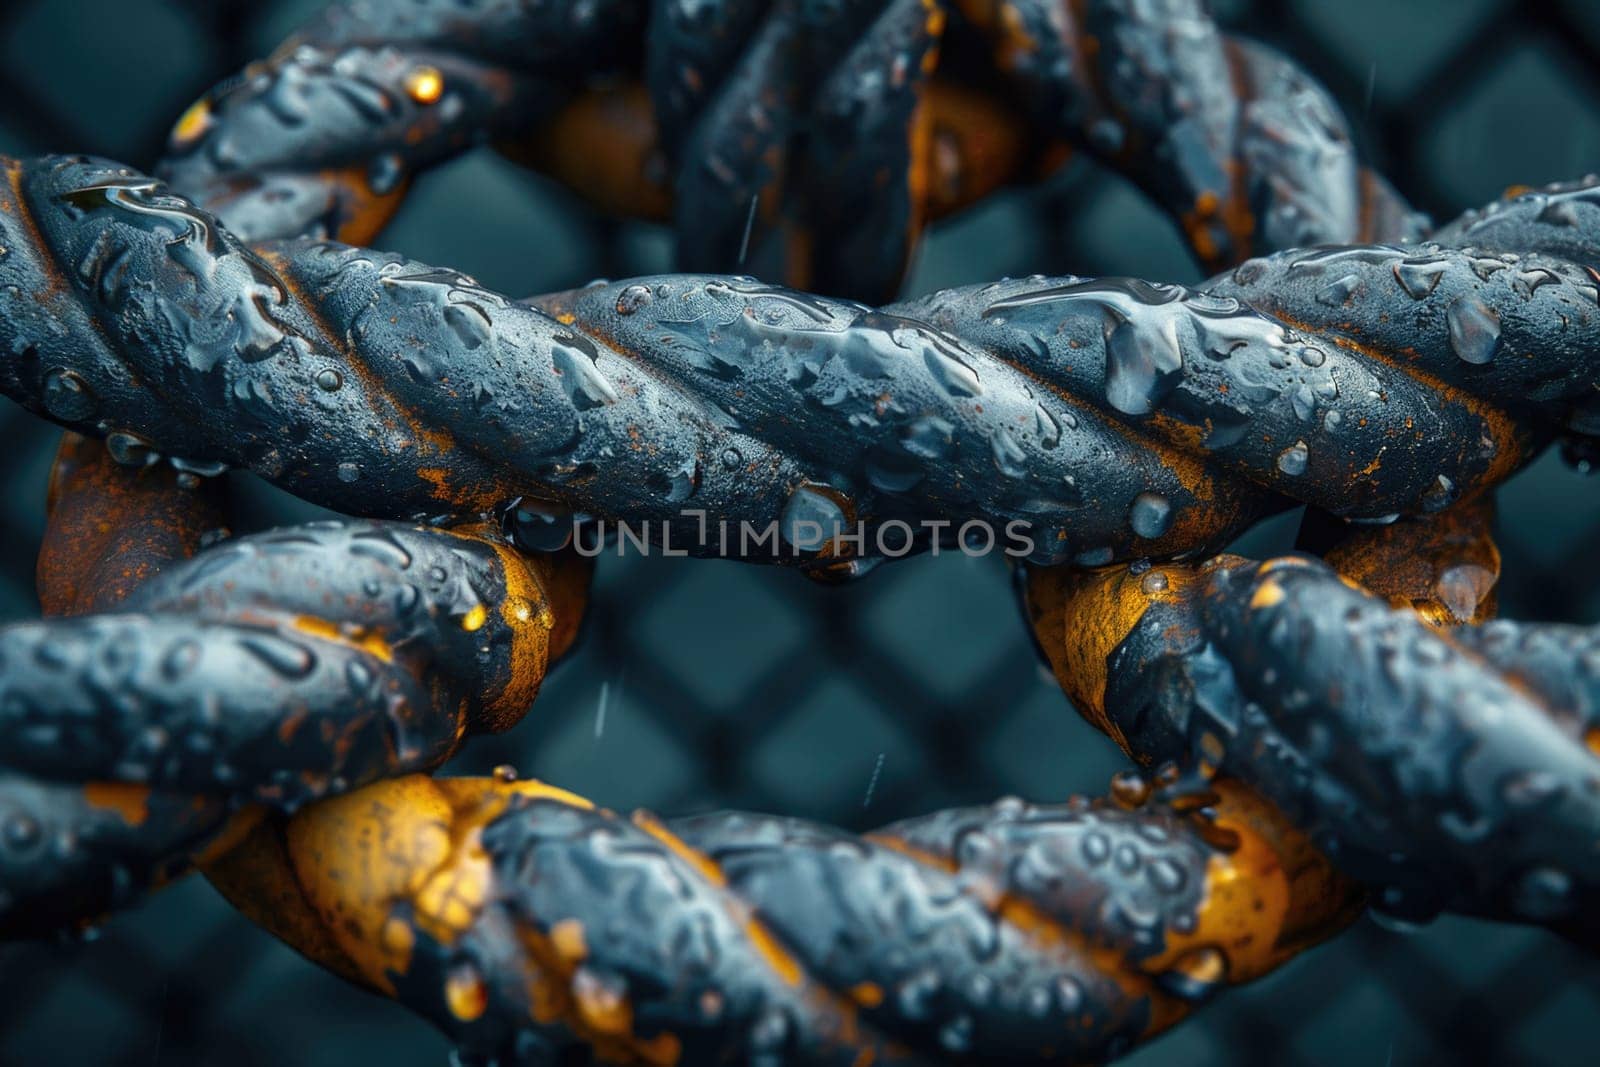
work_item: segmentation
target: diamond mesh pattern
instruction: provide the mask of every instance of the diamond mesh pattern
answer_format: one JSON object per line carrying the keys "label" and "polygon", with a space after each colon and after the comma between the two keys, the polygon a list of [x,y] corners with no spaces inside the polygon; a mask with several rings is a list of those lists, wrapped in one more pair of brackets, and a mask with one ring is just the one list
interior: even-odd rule
{"label": "diamond mesh pattern", "polygon": [[[1121,759],[1038,670],[1000,563],[957,556],[902,562],[847,590],[814,588],[794,575],[717,562],[606,560],[581,649],[551,677],[532,715],[510,735],[475,742],[455,768],[480,773],[503,761],[619,808],[641,805],[675,813],[732,805],[818,817],[858,829],[938,806],[1015,792],[1040,800],[1101,788]],[[1229,0],[1217,4],[1228,24],[1290,51],[1338,94],[1374,163],[1422,206],[1441,217],[1494,196],[1507,184],[1577,176],[1600,160],[1600,15],[1591,3],[1496,0]],[[66,1064],[441,1064],[446,1044],[425,1024],[316,970],[231,913],[203,883],[192,879],[117,920],[89,944],[0,947],[0,1062]],[[1589,1025],[1600,1010],[1600,969],[1560,942],[1528,931],[1451,918],[1407,934],[1368,923],[1260,983],[1230,995],[1128,1062],[1155,1065],[1584,1062],[1593,1052]],[[172,116],[205,86],[273,47],[319,0],[252,3],[230,0],[30,0],[0,10],[0,151],[88,150],[149,165]],[[423,182],[384,245],[469,271],[497,289],[531,292],[670,267],[670,243],[659,229],[595,220],[567,194],[488,156],[472,157]],[[1181,282],[1199,279],[1174,229],[1121,181],[1078,164],[1045,186],[1000,197],[939,230],[923,251],[908,290],[1038,271],[1132,274]],[[1507,614],[1578,621],[1600,618],[1600,495],[1548,458],[1503,493]],[[8,507],[0,516],[0,618],[34,614],[32,571],[55,432],[7,405],[0,412]],[[245,509],[255,523],[303,520],[312,510],[252,485]],[[1294,527],[1280,521],[1252,535],[1252,552],[1285,547]]]}

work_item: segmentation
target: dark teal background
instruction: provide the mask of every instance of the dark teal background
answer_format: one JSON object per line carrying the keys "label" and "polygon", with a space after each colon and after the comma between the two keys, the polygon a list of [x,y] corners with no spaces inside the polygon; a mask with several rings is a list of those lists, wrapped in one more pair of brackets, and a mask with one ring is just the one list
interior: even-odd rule
{"label": "dark teal background", "polygon": [[[792,574],[720,562],[605,560],[585,641],[552,678],[528,719],[509,736],[475,744],[453,769],[480,773],[503,761],[619,809],[642,804],[672,814],[733,805],[812,816],[860,829],[945,804],[982,801],[1010,791],[1040,801],[1103,788],[1120,756],[1080,721],[1036,665],[1001,562],[958,557],[901,562],[846,590],[818,589]],[[1494,197],[1508,184],[1568,178],[1600,166],[1600,4],[1459,0],[1263,0],[1218,5],[1226,23],[1286,48],[1337,92],[1370,158],[1418,203],[1441,217]],[[93,944],[0,948],[0,1064],[444,1064],[447,1046],[427,1025],[318,971],[234,915],[195,879],[110,924]],[[1367,923],[1256,985],[1232,993],[1128,1062],[1158,1064],[1594,1063],[1600,965],[1537,932],[1445,919],[1411,934]],[[222,0],[33,0],[0,8],[0,152],[87,151],[149,166],[173,117],[205,87],[272,48],[317,1],[247,4]],[[568,194],[485,153],[425,179],[381,245],[468,271],[493,287],[521,294],[671,267],[670,238],[655,227],[595,219]],[[1043,187],[1011,192],[938,229],[921,253],[907,292],[1031,272],[1117,273],[1171,281],[1200,279],[1172,227],[1123,182],[1080,162]],[[1505,610],[1516,617],[1600,619],[1600,493],[1549,456],[1504,493]],[[0,510],[0,617],[35,614],[32,573],[54,431],[0,404],[5,508]],[[311,513],[259,487],[249,492],[255,520],[266,523]],[[1256,551],[1286,546],[1294,528],[1281,522],[1253,536]]]}

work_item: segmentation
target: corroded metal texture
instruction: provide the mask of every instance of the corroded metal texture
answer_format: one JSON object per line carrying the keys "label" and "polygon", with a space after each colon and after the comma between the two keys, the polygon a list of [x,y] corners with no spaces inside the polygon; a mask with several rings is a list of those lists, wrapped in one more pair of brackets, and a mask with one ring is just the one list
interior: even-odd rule
{"label": "corroded metal texture", "polygon": [[[79,927],[139,899],[140,893],[185,871],[191,857],[211,847],[226,848],[261,812],[240,808],[225,795],[153,789],[146,783],[117,781],[109,768],[96,777],[49,780],[29,776],[9,767],[0,773],[0,938],[37,937]],[[101,442],[67,434],[52,473],[45,544],[38,563],[38,593],[46,614],[75,616],[116,610],[142,582],[195,552],[204,537],[220,533],[228,512],[223,482],[165,468],[130,468],[114,462]],[[38,646],[45,662],[5,657],[5,679],[50,668],[53,648]]]}
{"label": "corroded metal texture", "polygon": [[182,789],[230,789],[289,806],[324,795],[338,785],[440,764],[465,734],[505,728],[530,704],[545,670],[556,613],[579,609],[553,596],[550,560],[525,557],[476,536],[386,523],[293,527],[231,541],[146,583],[113,614],[12,624],[4,630],[4,646],[37,667],[5,676],[0,726],[0,760],[46,778],[107,776]]}
{"label": "corroded metal texture", "polygon": [[1258,976],[1354,916],[1352,888],[1280,817],[1236,785],[1157,798],[1123,789],[1114,800],[1034,806],[1013,799],[909,820],[861,837],[794,819],[727,813],[664,822],[643,811],[622,817],[548,785],[505,780],[407,778],[385,782],[262,825],[242,848],[209,869],[213,880],[248,912],[265,898],[292,943],[304,951],[338,954],[337,968],[437,1021],[469,1054],[520,1063],[561,1061],[581,1050],[605,1062],[662,1064],[723,1062],[849,1064],[946,1058],[987,1062],[1084,1062],[1113,1056],[1174,1023],[1220,988]]}
{"label": "corroded metal texture", "polygon": [[[1359,162],[1329,97],[1282,56],[1225,36],[1188,0],[890,0],[886,3],[347,0],[179,120],[161,182],[98,159],[2,161],[0,233],[0,387],[32,410],[97,438],[68,440],[58,467],[40,593],[55,619],[0,628],[0,935],[80,924],[197,862],[242,911],[322,965],[411,1006],[455,1036],[469,1059],[667,1063],[1102,1060],[1169,1026],[1224,985],[1257,977],[1349,920],[1365,899],[1408,919],[1447,909],[1547,925],[1594,946],[1600,733],[1591,630],[1515,624],[1454,628],[1492,615],[1497,564],[1487,492],[1555,437],[1582,459],[1595,449],[1600,190],[1591,182],[1524,193],[1421,238],[1426,224]],[[796,562],[822,577],[850,576],[903,549],[982,518],[1031,542],[1028,599],[1040,642],[1079,708],[1151,771],[1118,777],[1109,800],[945,811],[861,837],[769,816],[621,817],[541,783],[423,779],[470,733],[515,723],[577,625],[586,571],[575,558],[518,553],[565,546],[576,520],[660,520],[677,548]],[[571,183],[610,212],[672,218],[686,268],[750,270],[798,289],[718,275],[664,275],[513,302],[459,274],[316,238],[364,243],[396,207],[412,173],[485,139]],[[890,300],[925,222],[1057,160],[1069,144],[1127,173],[1177,218],[1202,262],[1233,271],[1193,290],[1126,279],[1030,278],[875,308],[802,290]],[[248,468],[304,497],[375,521],[314,525],[229,541],[176,565],[226,520],[216,473]],[[1302,541],[1329,559],[1183,564],[1295,501],[1313,505]],[[773,525],[784,551],[738,536]]]}
{"label": "corroded metal texture", "polygon": [[[958,289],[877,310],[739,278],[682,276],[636,279],[515,303],[454,272],[326,242],[242,243],[195,205],[140,174],[98,160],[11,161],[0,209],[10,253],[0,264],[0,341],[19,354],[0,367],[0,388],[23,404],[72,428],[105,435],[119,459],[243,466],[310,500],[356,514],[411,519],[516,514],[658,521],[689,551],[800,561],[825,574],[852,573],[907,543],[885,525],[983,518],[1026,534],[1028,559],[1089,565],[1214,550],[1255,519],[1298,500],[1358,522],[1431,514],[1499,483],[1557,433],[1586,434],[1596,386],[1588,355],[1600,342],[1600,310],[1592,264],[1600,262],[1600,212],[1592,183],[1523,197],[1494,216],[1527,219],[1511,247],[1359,246],[1288,252],[1248,262],[1199,291],[1126,279],[1033,278]],[[788,549],[776,552],[719,536],[722,525],[780,532]],[[868,536],[854,546],[832,541],[859,520]],[[1542,205],[1554,196],[1571,211],[1557,219]]]}
{"label": "corroded metal texture", "polygon": [[[7,899],[0,901],[0,929],[41,934],[62,922],[87,920],[183,865],[241,804],[265,804],[282,810],[386,776],[437,767],[471,734],[504,729],[519,720],[533,700],[551,658],[571,643],[582,608],[588,566],[576,557],[525,557],[486,531],[419,528],[387,523],[325,523],[235,539],[147,580],[121,603],[95,615],[17,623],[0,629],[7,669],[0,677],[0,737]],[[45,890],[58,884],[99,887],[75,899]]]}
{"label": "corroded metal texture", "polygon": [[45,615],[77,615],[110,609],[124,601],[139,586],[169,564],[193,556],[206,537],[226,533],[226,482],[167,467],[131,467],[115,462],[102,442],[69,433],[64,436],[53,467],[47,507],[47,524],[37,568],[37,589]]}
{"label": "corroded metal texture", "polygon": [[[924,222],[1059,156],[1058,144],[1081,147],[1129,174],[1178,218],[1204,262],[1218,268],[1258,252],[1320,243],[1403,239],[1419,235],[1424,223],[1380,180],[1359,166],[1342,118],[1326,92],[1283,56],[1223,35],[1200,2],[921,0],[827,3],[798,0],[457,2],[429,0],[400,7],[348,0],[333,5],[274,54],[199,101],[176,125],[162,175],[249,240],[305,233],[364,242],[388,216],[411,174],[487,137],[618,212],[674,219],[682,268],[721,272],[737,266],[811,290],[880,302],[893,297]],[[1022,102],[1028,128],[1019,138],[1015,119],[991,120],[1009,98]]]}
{"label": "corroded metal texture", "polygon": [[1056,568],[1031,575],[1028,603],[1041,644],[1077,708],[1144,765],[1170,761],[1237,777],[1259,790],[1344,870],[1375,890],[1374,905],[1407,919],[1425,919],[1445,909],[1555,926],[1593,945],[1600,874],[1594,843],[1600,839],[1600,720],[1596,718],[1593,672],[1580,651],[1596,640],[1592,629],[1502,622],[1487,628],[1436,629],[1409,610],[1396,610],[1314,559],[1291,557],[1260,563],[1222,556],[1199,567],[1168,565],[1082,574]]}
{"label": "corroded metal texture", "polygon": [[1420,238],[1427,225],[1383,179],[1361,166],[1342,115],[1329,95],[1290,59],[1258,43],[1222,34],[1203,3],[1186,0],[1089,0],[955,0],[958,7],[991,36],[998,66],[1014,83],[1043,130],[1079,145],[1130,176],[1178,218],[1202,262],[1217,270],[1257,253],[1321,244]]}

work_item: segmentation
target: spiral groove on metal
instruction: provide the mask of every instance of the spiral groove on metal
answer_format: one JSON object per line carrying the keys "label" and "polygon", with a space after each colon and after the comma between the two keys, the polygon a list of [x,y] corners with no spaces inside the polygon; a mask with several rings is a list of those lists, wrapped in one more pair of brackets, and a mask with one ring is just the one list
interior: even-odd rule
{"label": "spiral groove on metal", "polygon": [[[0,390],[69,428],[105,435],[115,456],[135,465],[172,455],[180,467],[246,467],[304,498],[354,514],[415,519],[491,515],[514,506],[549,521],[565,513],[660,523],[690,552],[762,558],[745,533],[777,530],[787,550],[766,553],[834,574],[910,548],[881,527],[982,518],[1027,534],[1030,561],[1092,565],[1216,550],[1249,523],[1296,500],[1359,522],[1432,514],[1499,483],[1558,433],[1586,434],[1596,386],[1586,356],[1599,341],[1600,207],[1593,182],[1526,194],[1467,232],[1492,244],[1334,247],[1254,259],[1197,291],[1127,279],[1033,278],[958,289],[877,310],[736,277],[670,276],[619,282],[518,302],[483,289],[461,274],[331,242],[242,243],[193,203],[127,168],[86,159],[8,163],[11,194],[0,188],[10,252],[0,263],[0,340],[17,354],[0,369]],[[868,533],[856,546],[830,544],[860,522]]]}
{"label": "spiral groove on metal", "polygon": [[[29,409],[107,445],[70,438],[58,466],[40,594],[53,619],[0,628],[0,933],[82,924],[196,863],[241,910],[320,964],[417,1009],[482,1060],[524,1062],[1102,1061],[1171,1025],[1225,984],[1250,981],[1374,905],[1409,919],[1448,909],[1547,926],[1594,946],[1600,736],[1590,629],[1481,621],[1494,610],[1489,492],[1552,440],[1593,455],[1600,278],[1600,186],[1591,180],[1522,193],[1433,231],[1357,159],[1328,95],[1282,56],[1221,34],[1199,4],[960,0],[597,3],[423,0],[400,8],[349,0],[182,117],[158,179],[88,157],[4,160],[0,235],[0,389]],[[771,816],[621,817],[540,782],[427,778],[469,733],[512,726],[575,631],[587,570],[566,542],[603,521],[651,522],[676,549],[795,563],[822,579],[847,578],[983,520],[1025,540],[1027,607],[1041,646],[1077,707],[1140,763],[1104,800],[944,811],[860,837]],[[364,249],[417,171],[483,139],[570,182],[609,210],[674,219],[684,267],[786,278],[795,289],[719,273],[650,277],[514,301],[457,273]],[[1203,263],[1232,270],[1193,290],[1130,279],[1028,278],[871,307],[891,300],[925,222],[1057,161],[1065,144],[1117,166],[1174,214]],[[363,518],[227,540],[218,473],[246,468],[305,498]],[[1257,519],[1298,502],[1334,518],[1321,562],[1207,557]]]}

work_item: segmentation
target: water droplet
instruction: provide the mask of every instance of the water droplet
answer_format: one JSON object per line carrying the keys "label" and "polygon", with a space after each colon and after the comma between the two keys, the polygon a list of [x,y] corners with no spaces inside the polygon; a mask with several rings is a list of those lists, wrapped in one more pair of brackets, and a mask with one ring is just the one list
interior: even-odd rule
{"label": "water droplet", "polygon": [[1122,149],[1126,136],[1123,126],[1113,118],[1099,118],[1092,123],[1088,132],[1090,142],[1101,152],[1112,155],[1119,153]]}
{"label": "water droplet", "polygon": [[1498,349],[1501,329],[1498,312],[1471,295],[1459,298],[1451,304],[1447,312],[1447,322],[1451,347],[1458,357],[1469,364],[1484,365],[1492,361]]}
{"label": "water droplet", "polygon": [[53,418],[66,422],[82,422],[92,417],[96,408],[96,397],[86,381],[80,375],[66,368],[58,367],[46,373],[43,384],[43,403],[46,410]]}
{"label": "water droplet", "polygon": [[1107,364],[1106,389],[1108,402],[1117,410],[1130,415],[1145,414],[1154,409],[1176,383],[1182,369],[1182,354],[1172,330],[1172,320],[1168,319],[1154,327],[1139,328],[1133,318],[1117,324],[1105,338]]}
{"label": "water droplet", "polygon": [[278,674],[291,679],[302,678],[310,674],[315,666],[316,660],[310,650],[299,644],[271,634],[258,634],[239,639],[239,645],[254,655],[258,660]]}
{"label": "water droplet", "polygon": [[1520,809],[1536,808],[1556,799],[1565,791],[1560,778],[1554,774],[1536,770],[1511,775],[1501,785],[1501,795],[1509,806]]}
{"label": "water droplet", "polygon": [[962,1014],[946,1022],[939,1031],[939,1040],[942,1047],[951,1053],[964,1053],[971,1047],[974,1029],[973,1019],[970,1015]]}
{"label": "water droplet", "polygon": [[338,479],[345,483],[353,483],[359,479],[360,475],[359,465],[353,462],[341,462],[338,466],[336,472]]}
{"label": "water droplet", "polygon": [[1166,857],[1160,857],[1153,860],[1146,869],[1146,876],[1154,887],[1165,893],[1176,893],[1186,885],[1187,876],[1183,868],[1175,861]]}
{"label": "water droplet", "polygon": [[910,1019],[917,1020],[926,1019],[931,1015],[936,997],[941,990],[942,980],[936,971],[928,969],[917,972],[902,982],[896,989],[896,1000],[901,1013]]}
{"label": "water droplet", "polygon": [[501,521],[503,534],[520,550],[531,553],[559,551],[572,541],[574,526],[572,516],[556,506],[528,497],[519,497],[502,510]]}
{"label": "water droplet", "polygon": [[1283,474],[1291,476],[1299,476],[1304,474],[1307,468],[1308,458],[1308,447],[1302,439],[1279,453],[1276,463],[1277,467]]}
{"label": "water droplet", "polygon": [[701,480],[701,472],[698,459],[692,455],[676,470],[672,473],[666,499],[669,503],[680,504],[688,500],[698,490]]}
{"label": "water droplet", "polygon": [[782,513],[780,531],[786,543],[802,551],[818,551],[844,529],[846,519],[844,510],[834,498],[833,490],[809,483],[797,487],[789,496]]}
{"label": "water droplet", "polygon": [[1333,281],[1318,292],[1315,298],[1319,303],[1332,307],[1340,307],[1349,303],[1360,288],[1362,283],[1361,276],[1354,274],[1349,274]]}
{"label": "water droplet", "polygon": [[340,389],[343,383],[343,377],[338,370],[327,368],[318,373],[315,380],[318,387],[324,391],[332,393]]}
{"label": "water droplet", "polygon": [[1445,475],[1441,474],[1436,477],[1435,481],[1424,493],[1421,499],[1422,506],[1424,511],[1431,514],[1442,510],[1454,501],[1458,495],[1453,481]]}
{"label": "water droplet", "polygon": [[1156,539],[1168,532],[1173,522],[1174,510],[1167,498],[1157,493],[1147,491],[1139,493],[1132,502],[1129,514],[1130,524],[1135,534],[1144,539]]}
{"label": "water droplet", "polygon": [[918,419],[906,428],[902,435],[901,443],[905,451],[921,458],[935,460],[945,458],[950,451],[953,443],[954,425],[942,417],[930,415]]}
{"label": "water droplet", "polygon": [[1392,267],[1393,274],[1404,291],[1414,300],[1421,300],[1432,294],[1447,269],[1447,264],[1442,261],[1426,261],[1402,260]]}
{"label": "water droplet", "polygon": [[557,343],[552,346],[552,363],[567,396],[575,409],[583,411],[616,403],[619,397],[613,386],[597,366],[598,352],[592,342],[582,337],[564,335],[557,338]]}
{"label": "water droplet", "polygon": [[[1111,777],[1110,790],[1112,800],[1124,809],[1132,810],[1144,805],[1149,798],[1151,791],[1151,786],[1147,779],[1137,771],[1129,769],[1118,772]],[[1087,857],[1087,846],[1085,850]]]}
{"label": "water droplet", "polygon": [[37,843],[41,835],[41,827],[37,820],[27,814],[18,812],[13,814],[6,819],[4,827],[4,836],[8,844],[16,848],[27,848]]}
{"label": "water droplet", "polygon": [[1027,475],[1026,459],[1027,455],[1004,426],[995,429],[991,435],[990,442],[995,465],[1002,474],[1010,478],[1021,478]]}
{"label": "water droplet", "polygon": [[1166,591],[1169,587],[1170,583],[1166,574],[1161,571],[1151,571],[1141,579],[1141,589],[1147,595],[1157,595]]}
{"label": "water droplet", "polygon": [[1473,564],[1459,564],[1444,571],[1435,583],[1434,591],[1439,600],[1458,622],[1466,623],[1472,620],[1496,583],[1496,575],[1489,569]]}
{"label": "water droplet", "polygon": [[1311,422],[1315,415],[1316,405],[1316,398],[1310,385],[1303,382],[1295,388],[1290,397],[1291,407],[1296,417],[1303,422]]}
{"label": "water droplet", "polygon": [[628,316],[653,302],[653,295],[651,290],[648,286],[635,284],[627,286],[618,295],[615,306],[618,315]]}
{"label": "water droplet", "polygon": [[475,1020],[483,1015],[488,1006],[488,989],[482,976],[472,964],[464,962],[449,971],[445,985],[445,1001],[452,1015],[464,1022]]}
{"label": "water droplet", "polygon": [[1575,227],[1580,224],[1576,203],[1567,197],[1552,197],[1537,215],[1537,221],[1546,224],[1567,227]]}
{"label": "water droplet", "polygon": [[1229,968],[1227,957],[1218,947],[1206,945],[1191,949],[1175,960],[1171,967],[1159,976],[1159,982],[1164,989],[1186,1000],[1201,1001],[1213,995],[1226,981]]}
{"label": "water droplet", "polygon": [[151,466],[160,460],[160,454],[156,451],[154,443],[130,431],[114,431],[106,437],[106,446],[114,461],[125,466],[144,467]]}
{"label": "water droplet", "polygon": [[[866,456],[864,462],[869,482],[876,488],[888,493],[902,493],[910,490],[923,481],[925,473],[918,461],[896,450],[885,448],[873,448]],[[1001,457],[997,454],[996,463],[1000,463]]]}
{"label": "water droplet", "polygon": [[1557,868],[1545,866],[1532,869],[1524,874],[1513,890],[1513,908],[1519,915],[1539,921],[1549,921],[1566,917],[1573,912],[1576,902],[1571,875]]}
{"label": "water droplet", "polygon": [[384,153],[372,159],[368,166],[366,177],[369,189],[377,196],[387,196],[395,191],[405,179],[406,173],[405,162],[398,153]]}

